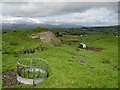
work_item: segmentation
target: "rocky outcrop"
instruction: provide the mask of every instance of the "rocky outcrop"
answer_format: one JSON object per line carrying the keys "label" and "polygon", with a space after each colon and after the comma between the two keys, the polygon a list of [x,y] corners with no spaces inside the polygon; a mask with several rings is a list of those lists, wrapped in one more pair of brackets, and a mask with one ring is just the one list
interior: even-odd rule
{"label": "rocky outcrop", "polygon": [[53,32],[53,31],[48,30],[46,31],[42,31],[35,33],[34,33],[30,35],[28,35],[28,37],[35,38],[36,38],[45,43],[50,44],[55,46],[59,46],[59,43],[61,43],[61,40],[57,39],[54,33]]}

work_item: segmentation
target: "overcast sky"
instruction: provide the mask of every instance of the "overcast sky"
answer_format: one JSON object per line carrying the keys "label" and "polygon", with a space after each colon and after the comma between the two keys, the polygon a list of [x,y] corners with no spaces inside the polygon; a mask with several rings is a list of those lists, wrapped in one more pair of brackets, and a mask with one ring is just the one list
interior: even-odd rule
{"label": "overcast sky", "polygon": [[1,19],[2,17],[2,23],[8,23],[15,24],[13,23],[22,24],[44,24],[57,25],[66,24],[84,26],[100,26],[117,25],[118,23],[118,3],[116,2],[2,2],[2,13],[0,16]]}

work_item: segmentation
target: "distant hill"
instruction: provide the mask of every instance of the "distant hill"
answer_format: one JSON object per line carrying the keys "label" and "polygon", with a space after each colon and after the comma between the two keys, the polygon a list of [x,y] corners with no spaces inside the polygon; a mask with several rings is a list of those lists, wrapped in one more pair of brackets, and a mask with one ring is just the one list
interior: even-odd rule
{"label": "distant hill", "polygon": [[[66,24],[56,25],[42,24],[15,24],[3,23],[2,25],[2,29],[28,29],[41,28],[94,28],[92,27],[81,26],[70,24]],[[98,26],[100,27],[93,27],[96,28],[117,28],[117,26],[102,26],[104,27],[100,26],[102,27]]]}

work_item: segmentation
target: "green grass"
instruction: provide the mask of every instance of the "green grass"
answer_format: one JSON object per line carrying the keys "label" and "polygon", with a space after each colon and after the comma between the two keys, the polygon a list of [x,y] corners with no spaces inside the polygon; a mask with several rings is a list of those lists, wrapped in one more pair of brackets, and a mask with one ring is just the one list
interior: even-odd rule
{"label": "green grass", "polygon": [[[13,69],[17,69],[17,62],[19,59],[28,58],[40,58],[44,59],[48,61],[48,69],[49,77],[41,83],[37,84],[35,88],[118,88],[118,70],[114,67],[119,65],[118,64],[118,38],[111,35],[90,35],[86,37],[75,36],[71,35],[63,35],[63,37],[58,37],[58,38],[63,40],[60,47],[56,47],[43,43],[36,39],[32,39],[27,37],[27,33],[28,34],[34,31],[32,30],[28,31],[28,30],[16,32],[8,32],[7,34],[3,34],[3,39],[5,42],[3,45],[3,51],[8,50],[12,52],[14,51],[21,50],[20,48],[23,47],[26,49],[32,48],[40,45],[47,46],[51,47],[47,50],[42,52],[33,53],[29,54],[3,54],[2,57],[2,64],[3,62],[2,72],[10,71]],[[79,49],[79,51],[75,51],[78,47],[80,42],[84,43],[89,47],[103,48],[105,49],[99,52],[91,51],[87,51],[83,49]],[[32,86],[28,85],[19,85],[17,86],[12,86],[8,88],[32,88]],[[79,42],[75,42],[70,45],[66,44],[68,40],[76,40]],[[83,59],[76,57],[78,56],[82,56],[87,58],[88,59]],[[19,43],[18,45],[10,45],[10,43],[14,43],[12,42]],[[84,61],[86,63],[79,63],[80,61]],[[89,66],[94,67],[94,69],[87,67]],[[7,89],[7,86],[3,87]],[[76,56],[69,55],[72,54]]]}
{"label": "green grass", "polygon": [[39,78],[45,77],[45,74],[43,74],[40,72],[39,71],[34,73],[29,71],[24,72],[26,73],[22,72],[21,73],[21,77],[24,78],[31,79],[36,78],[34,79]]}

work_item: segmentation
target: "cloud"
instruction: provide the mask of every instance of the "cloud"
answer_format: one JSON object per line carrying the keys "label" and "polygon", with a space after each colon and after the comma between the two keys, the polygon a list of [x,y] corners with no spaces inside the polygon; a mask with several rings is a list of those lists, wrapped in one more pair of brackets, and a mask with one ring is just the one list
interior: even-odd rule
{"label": "cloud", "polygon": [[43,18],[36,18],[22,17],[3,17],[2,19],[2,23],[9,23],[13,24],[11,23],[22,24],[20,23],[25,24],[41,24],[45,22],[47,20]]}
{"label": "cloud", "polygon": [[76,25],[82,26],[101,25],[115,25],[117,24],[118,4],[117,2],[76,2],[78,3],[74,2],[4,2],[6,3],[2,3],[2,12],[3,12],[1,16],[0,16],[2,19],[2,23],[16,23],[21,24],[19,23],[26,24],[42,24],[59,25],[63,24]]}
{"label": "cloud", "polygon": [[103,7],[108,8],[115,11],[117,10],[117,3],[111,2],[113,3],[109,2],[108,3],[102,2],[87,2],[89,3],[81,2],[77,2],[79,3],[73,2],[46,2],[48,3],[44,2],[29,2],[31,3],[25,2],[20,3],[22,2],[17,3],[19,2],[15,2],[11,3],[11,2],[9,3],[3,3],[2,6],[2,12],[4,13],[1,13],[5,16],[23,17],[41,17],[54,16],[72,13],[79,12],[83,12],[89,9],[94,8],[98,8]]}
{"label": "cloud", "polygon": [[[9,0],[4,0],[1,2],[83,2],[83,0],[11,0],[13,1]],[[119,0],[84,0],[84,2],[119,2]]]}
{"label": "cloud", "polygon": [[86,17],[90,17],[91,16],[85,13],[74,13],[74,19],[82,19]]}

